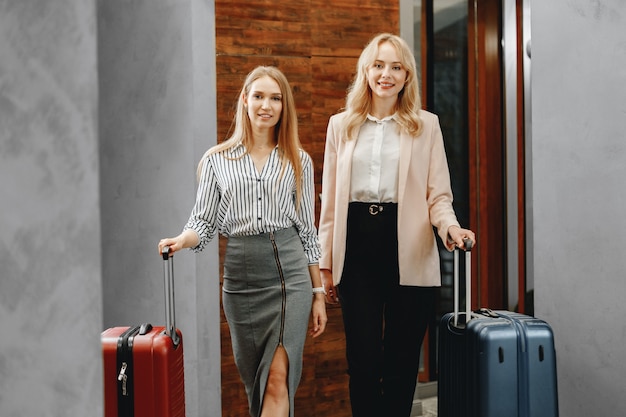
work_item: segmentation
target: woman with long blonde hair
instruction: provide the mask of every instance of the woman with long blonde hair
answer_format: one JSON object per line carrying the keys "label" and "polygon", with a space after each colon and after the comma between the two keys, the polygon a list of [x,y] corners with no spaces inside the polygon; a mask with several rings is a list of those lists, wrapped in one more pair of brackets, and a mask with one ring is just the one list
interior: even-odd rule
{"label": "woman with long blonde hair", "polygon": [[345,330],[352,417],[408,417],[411,411],[419,364],[420,348],[428,322],[434,314],[436,291],[440,284],[439,256],[433,226],[449,251],[463,244],[463,239],[468,238],[475,242],[474,232],[460,227],[452,206],[452,193],[442,134],[437,116],[421,109],[415,59],[406,42],[396,35],[384,33],[373,38],[363,50],[358,61],[355,79],[349,88],[344,111],[329,118],[326,138],[319,231],[322,254],[320,268],[329,303],[340,302]]}
{"label": "woman with long blonde hair", "polygon": [[167,245],[172,253],[183,248],[190,248],[199,253],[218,232],[228,238],[224,265],[222,301],[230,331],[235,362],[247,393],[250,416],[256,417],[293,417],[295,393],[301,377],[304,344],[311,315],[313,325],[309,333],[315,338],[324,331],[327,319],[318,262],[320,251],[314,220],[315,210],[313,166],[311,158],[301,147],[298,136],[297,119],[294,99],[286,77],[278,68],[261,66],[249,73],[238,97],[233,134],[225,141],[208,150],[202,158],[198,168],[199,184],[195,204],[182,233],[175,237],[162,239],[159,243],[159,254]]}

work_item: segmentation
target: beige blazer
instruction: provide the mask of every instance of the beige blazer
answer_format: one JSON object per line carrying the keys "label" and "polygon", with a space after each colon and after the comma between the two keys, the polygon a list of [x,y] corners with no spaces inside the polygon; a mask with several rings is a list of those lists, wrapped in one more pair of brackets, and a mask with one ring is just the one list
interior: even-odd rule
{"label": "beige blazer", "polygon": [[[447,239],[447,231],[450,226],[459,224],[452,206],[452,194],[448,167],[441,130],[437,115],[421,110],[420,115],[423,122],[422,133],[416,138],[402,132],[399,165],[398,198],[398,241],[400,280],[401,285],[418,286],[441,286],[439,255],[432,226],[436,227],[438,233],[449,251],[454,248]],[[322,255],[319,265],[321,269],[332,270],[334,285],[339,284],[344,265],[346,242],[347,218],[351,178],[351,162],[356,140],[346,141],[339,135],[345,113],[339,113],[330,118],[327,130],[322,181],[322,195],[319,233]]]}

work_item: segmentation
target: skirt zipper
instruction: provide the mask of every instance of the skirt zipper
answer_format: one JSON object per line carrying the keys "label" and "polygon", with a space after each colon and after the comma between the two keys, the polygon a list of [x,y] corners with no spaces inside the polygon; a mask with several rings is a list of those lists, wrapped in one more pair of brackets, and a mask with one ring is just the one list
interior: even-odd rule
{"label": "skirt zipper", "polygon": [[285,320],[286,304],[286,287],[285,280],[283,272],[278,253],[278,249],[275,241],[274,232],[270,232],[269,235],[273,248],[275,260],[277,267],[279,275],[281,286],[282,302],[281,309],[281,321],[279,337],[279,346],[283,346],[283,340]]}

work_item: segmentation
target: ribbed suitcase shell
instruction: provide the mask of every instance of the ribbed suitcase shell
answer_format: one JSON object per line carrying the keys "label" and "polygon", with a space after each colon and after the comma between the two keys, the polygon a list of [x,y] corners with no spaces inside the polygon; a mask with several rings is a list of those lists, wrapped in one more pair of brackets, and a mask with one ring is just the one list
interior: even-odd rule
{"label": "ribbed suitcase shell", "polygon": [[113,327],[104,331],[101,336],[103,350],[104,374],[105,417],[185,417],[185,409],[183,350],[182,334],[177,330],[180,340],[179,344],[175,348],[171,338],[164,333],[165,328],[157,326],[144,335],[134,335],[132,348],[133,366],[131,372],[133,377],[132,386],[128,388],[134,406],[132,411],[118,409],[118,398],[122,386],[118,378],[120,371],[117,362],[118,341],[121,335],[130,327]]}
{"label": "ribbed suitcase shell", "polygon": [[455,327],[452,323],[453,313],[448,313],[441,319],[439,347],[438,417],[516,417],[518,408],[517,351],[517,336],[516,331],[510,320],[500,319],[475,318],[470,321],[466,329]]}

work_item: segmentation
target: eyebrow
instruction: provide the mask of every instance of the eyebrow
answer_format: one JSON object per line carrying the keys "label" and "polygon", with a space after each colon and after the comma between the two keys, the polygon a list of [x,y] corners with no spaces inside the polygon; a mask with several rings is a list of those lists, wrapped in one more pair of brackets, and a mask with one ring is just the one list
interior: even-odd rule
{"label": "eyebrow", "polygon": [[[386,63],[386,61],[379,59],[375,59],[375,63],[379,62]],[[393,64],[398,64],[402,65],[402,62],[398,61],[394,61],[390,63]]]}
{"label": "eyebrow", "polygon": [[279,92],[275,93],[268,93],[264,91],[256,90],[255,90],[250,93],[252,94],[268,94],[274,96],[281,96],[282,98],[282,93]]}

